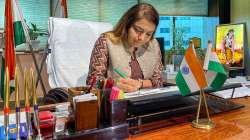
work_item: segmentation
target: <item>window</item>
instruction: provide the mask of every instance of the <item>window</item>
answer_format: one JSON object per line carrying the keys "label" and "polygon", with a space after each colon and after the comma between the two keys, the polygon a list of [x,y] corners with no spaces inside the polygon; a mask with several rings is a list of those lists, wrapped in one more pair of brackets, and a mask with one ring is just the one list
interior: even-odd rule
{"label": "window", "polygon": [[76,19],[86,20],[95,21],[102,21],[111,23],[114,25],[116,24],[121,17],[127,10],[138,2],[137,0],[125,0],[127,1],[121,0],[90,0],[92,1],[86,0],[68,0],[68,8],[69,18]]}
{"label": "window", "polygon": [[[19,5],[23,13],[24,18],[29,26],[32,25],[29,23],[33,23],[36,24],[38,28],[43,29],[47,29],[48,23],[48,18],[50,15],[50,0],[19,0]],[[5,10],[5,0],[0,0],[0,28],[4,28]],[[47,42],[47,37],[40,37],[39,39],[41,42],[40,46],[43,47],[44,47]],[[23,43],[22,45],[20,45],[20,49],[23,49],[24,45]],[[17,47],[18,49],[19,47],[19,46]]]}
{"label": "window", "polygon": [[[157,28],[155,36],[158,37],[162,37],[164,38],[164,42],[165,50],[168,50],[173,47],[174,37],[174,35],[182,40],[182,47],[187,48],[189,43],[189,39],[193,37],[196,37],[201,38],[201,47],[206,49],[207,41],[210,40],[214,43],[215,43],[215,31],[216,27],[219,23],[219,18],[217,17],[208,17],[188,16],[160,16],[160,20],[158,28]],[[175,29],[175,34],[174,31],[174,27]]]}
{"label": "window", "polygon": [[[215,27],[219,22],[217,17],[204,17],[204,15],[207,15],[207,0],[188,0],[184,1],[168,0],[161,0],[157,1],[153,0],[140,0],[139,2],[147,2],[153,5],[157,9],[160,14],[160,22],[158,27],[156,31],[156,37],[163,37],[165,44],[165,50],[170,49],[174,44],[174,36],[177,36],[173,29],[178,29],[182,34],[184,47],[186,48],[190,37],[197,37],[201,38],[201,44],[202,48],[206,48],[207,40],[211,40],[214,42],[215,31]],[[68,12],[69,18],[76,19],[95,21],[102,21],[109,22],[115,25],[121,17],[130,7],[138,2],[138,0],[126,0],[128,1],[120,0],[68,0]],[[20,5],[22,9],[24,16],[28,24],[33,23],[37,24],[38,28],[47,29],[47,22],[51,12],[50,7],[50,0],[19,0]],[[5,0],[0,0],[0,28],[4,28],[4,12]],[[200,15],[198,16],[163,16],[167,14],[170,15],[180,15],[184,14],[191,15]],[[46,44],[46,38],[41,40]],[[58,0],[52,0],[54,2]]]}
{"label": "window", "polygon": [[5,1],[4,0],[0,0],[0,28],[3,28],[4,26],[4,21],[5,15],[4,17],[5,12],[4,14],[5,8],[4,9],[5,3]]}
{"label": "window", "polygon": [[160,33],[169,33],[170,31],[170,29],[168,28],[160,28]]}
{"label": "window", "polygon": [[99,19],[99,0],[68,0],[67,2],[68,10],[68,14],[69,18],[75,19],[79,19],[93,21],[98,21]]}
{"label": "window", "polygon": [[[24,18],[28,24],[29,26],[31,22],[37,24],[38,27],[40,28],[47,29],[47,25],[48,18],[50,15],[50,0],[19,0],[19,3],[20,7],[22,10]],[[5,10],[5,0],[0,0],[0,28],[4,28]]]}
{"label": "window", "polygon": [[157,10],[158,11],[160,15],[182,15],[203,16],[207,16],[208,14],[208,0],[140,0],[140,2],[144,2],[152,4]]}

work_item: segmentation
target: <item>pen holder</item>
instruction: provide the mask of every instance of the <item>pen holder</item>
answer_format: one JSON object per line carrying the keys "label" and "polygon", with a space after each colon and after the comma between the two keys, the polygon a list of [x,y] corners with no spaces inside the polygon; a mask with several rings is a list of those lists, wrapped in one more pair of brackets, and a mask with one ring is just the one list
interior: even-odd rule
{"label": "pen holder", "polygon": [[88,87],[70,87],[72,88],[68,88],[69,98],[68,97],[68,102],[72,103],[70,104],[73,105],[73,97],[75,96],[79,96],[79,95],[87,93],[88,89]]}
{"label": "pen holder", "polygon": [[78,102],[76,103],[75,118],[75,127],[76,131],[80,131],[85,130],[97,128],[98,122],[98,105],[96,100],[90,100],[92,101],[88,101]]}
{"label": "pen holder", "polygon": [[118,100],[114,100],[110,102],[110,97],[111,89],[107,89],[102,91],[103,92],[102,99],[103,97],[102,101],[101,118],[101,122],[103,122],[109,125],[114,126],[119,124],[126,123],[127,121],[127,100],[123,99]]}
{"label": "pen holder", "polygon": [[[99,89],[93,88],[89,91],[97,96],[97,101],[86,101],[89,103],[79,102],[76,105],[75,115],[76,119],[76,130],[83,130],[95,128],[99,126],[100,122],[101,96],[101,92]],[[71,87],[73,88],[69,88],[68,91],[70,95],[69,101],[73,104],[73,97],[87,93],[88,93],[89,87]],[[83,125],[81,121],[87,121],[83,118],[87,117],[87,116],[91,118],[89,119],[93,119],[91,124],[87,124]],[[94,108],[94,110],[90,109],[89,109],[85,106],[89,106],[90,108]],[[82,114],[83,111],[86,114]],[[80,121],[79,119],[83,119],[83,120]],[[96,125],[93,125],[94,124]]]}

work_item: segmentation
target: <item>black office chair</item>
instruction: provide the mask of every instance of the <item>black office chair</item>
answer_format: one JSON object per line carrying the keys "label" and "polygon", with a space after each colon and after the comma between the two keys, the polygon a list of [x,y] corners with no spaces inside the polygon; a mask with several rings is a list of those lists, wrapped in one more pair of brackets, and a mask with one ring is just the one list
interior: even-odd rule
{"label": "black office chair", "polygon": [[162,56],[162,59],[161,60],[163,65],[165,65],[166,60],[165,59],[165,55],[164,42],[164,38],[163,37],[159,37],[155,39],[159,42],[157,43],[159,43]]}
{"label": "black office chair", "polygon": [[44,100],[44,104],[52,104],[66,102],[68,101],[69,95],[67,90],[63,88],[56,88],[49,90],[47,94],[45,95]]}

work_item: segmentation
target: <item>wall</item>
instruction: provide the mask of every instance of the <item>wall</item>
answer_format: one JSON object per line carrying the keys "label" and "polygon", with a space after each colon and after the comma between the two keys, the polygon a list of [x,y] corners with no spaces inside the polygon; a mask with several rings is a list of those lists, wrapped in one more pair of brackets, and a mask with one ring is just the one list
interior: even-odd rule
{"label": "wall", "polygon": [[[34,72],[36,76],[37,71],[35,69],[34,62],[30,53],[25,53],[17,52],[16,55],[16,66],[18,67],[19,71],[19,91],[21,100],[24,99],[24,69],[28,69],[28,70],[32,67],[34,71]],[[41,74],[44,84],[46,92],[48,92],[49,89],[50,91],[50,87],[47,79],[48,79],[46,64],[47,63],[45,63],[41,72]],[[39,67],[42,65],[40,65],[43,57],[43,52],[38,53],[37,51],[35,54]],[[41,83],[39,83],[37,89],[37,95],[39,96],[43,96],[43,91],[41,85]],[[10,100],[14,100],[14,94],[11,94],[10,99]],[[0,57],[2,57],[2,53],[0,53]],[[0,58],[0,64],[2,63]],[[1,69],[1,64],[0,67]],[[1,103],[1,98],[0,101]],[[30,82],[29,84],[31,84]]]}
{"label": "wall", "polygon": [[230,20],[231,18],[231,23],[246,23],[246,30],[245,53],[245,60],[246,74],[249,75],[250,75],[250,62],[249,64],[250,56],[250,1],[248,0],[231,0],[231,13]]}
{"label": "wall", "polygon": [[161,15],[174,15],[185,16],[190,15],[195,16],[193,15],[200,16],[206,16],[208,13],[208,0],[140,0],[140,2],[144,2],[152,4],[157,10]]}

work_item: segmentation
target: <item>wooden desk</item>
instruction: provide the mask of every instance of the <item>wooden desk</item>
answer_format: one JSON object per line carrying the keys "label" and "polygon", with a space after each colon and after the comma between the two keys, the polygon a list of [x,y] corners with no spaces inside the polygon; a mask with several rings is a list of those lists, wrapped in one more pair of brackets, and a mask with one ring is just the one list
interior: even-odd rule
{"label": "wooden desk", "polygon": [[209,130],[196,129],[191,126],[191,122],[179,124],[152,131],[150,131],[140,134],[136,135],[132,135],[127,139],[130,140],[164,140],[166,139],[169,140],[220,140],[224,139],[231,140],[243,140],[250,139],[250,97],[245,98],[237,99],[232,99],[233,102],[244,104],[245,106],[246,107],[236,110],[225,113],[219,114],[212,116],[212,121],[216,124],[216,128]]}

